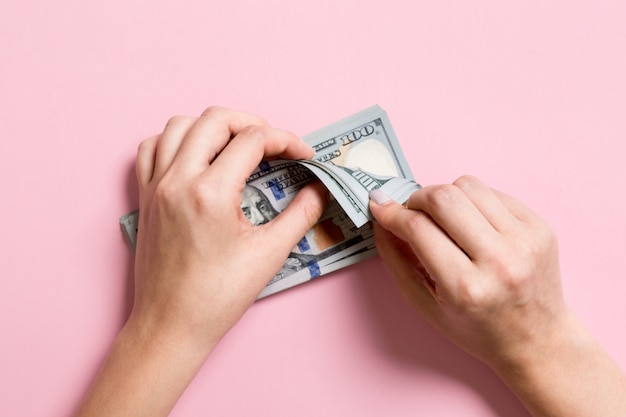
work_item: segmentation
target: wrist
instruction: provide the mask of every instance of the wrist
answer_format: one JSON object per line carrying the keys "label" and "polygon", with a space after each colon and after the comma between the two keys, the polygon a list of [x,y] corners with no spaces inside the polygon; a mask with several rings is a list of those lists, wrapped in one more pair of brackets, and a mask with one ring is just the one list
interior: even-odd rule
{"label": "wrist", "polygon": [[567,360],[564,356],[586,350],[593,340],[575,315],[568,307],[564,306],[561,313],[553,318],[548,325],[543,325],[541,331],[536,331],[523,343],[519,343],[511,353],[502,357],[489,365],[506,380],[513,378],[518,378],[522,380],[534,380],[541,377],[553,366]]}
{"label": "wrist", "polygon": [[95,380],[80,409],[76,416],[106,415],[167,416],[203,364],[211,349],[190,343],[189,339],[174,337],[160,326],[150,326],[132,316],[118,335],[98,376]]}
{"label": "wrist", "polygon": [[[552,332],[541,339],[524,347],[521,354],[491,366],[526,405],[533,415],[542,416],[562,415],[575,416],[591,416],[624,415],[607,413],[608,410],[623,410],[626,405],[621,398],[626,387],[626,381],[621,371],[571,310],[567,309],[563,315],[555,325]],[[581,398],[586,398],[592,401],[581,405]]]}
{"label": "wrist", "polygon": [[188,364],[203,363],[217,343],[202,335],[187,329],[164,320],[142,317],[133,313],[117,337],[116,343],[131,349],[160,357],[181,361]]}

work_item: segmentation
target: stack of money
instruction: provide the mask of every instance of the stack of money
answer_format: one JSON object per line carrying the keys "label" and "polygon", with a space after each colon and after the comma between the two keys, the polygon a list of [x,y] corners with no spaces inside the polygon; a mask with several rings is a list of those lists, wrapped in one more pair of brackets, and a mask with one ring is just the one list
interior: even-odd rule
{"label": "stack of money", "polygon": [[[243,193],[241,208],[253,225],[264,224],[276,216],[285,208],[304,185],[316,178],[326,186],[332,197],[331,203],[318,222],[300,241],[292,251],[281,269],[258,296],[262,298],[376,255],[371,222],[373,218],[369,210],[369,193],[375,189],[380,189],[396,201],[405,202],[411,194],[421,187],[414,180],[386,113],[376,105],[308,135],[302,138],[317,152],[312,160],[276,160],[264,162],[250,175]],[[137,236],[138,212],[134,211],[120,218],[121,224],[134,250]]]}

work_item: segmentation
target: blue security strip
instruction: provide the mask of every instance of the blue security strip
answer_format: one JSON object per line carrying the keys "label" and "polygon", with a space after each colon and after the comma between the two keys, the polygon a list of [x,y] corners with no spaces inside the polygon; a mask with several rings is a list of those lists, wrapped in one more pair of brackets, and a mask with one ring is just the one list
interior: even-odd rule
{"label": "blue security strip", "polygon": [[305,252],[311,249],[310,245],[309,245],[308,241],[305,236],[299,241],[297,245],[298,249],[302,252]]}
{"label": "blue security strip", "polygon": [[259,170],[263,172],[264,171],[269,171],[271,167],[269,163],[264,161],[259,164]]}
{"label": "blue security strip", "polygon": [[312,263],[308,265],[308,267],[310,274],[311,278],[315,278],[320,276],[321,274],[320,267],[318,263],[316,262],[312,262]]}
{"label": "blue security strip", "polygon": [[271,190],[274,197],[276,201],[283,199],[286,196],[282,187],[278,181],[276,180],[270,180],[269,182],[268,180],[268,185]]}

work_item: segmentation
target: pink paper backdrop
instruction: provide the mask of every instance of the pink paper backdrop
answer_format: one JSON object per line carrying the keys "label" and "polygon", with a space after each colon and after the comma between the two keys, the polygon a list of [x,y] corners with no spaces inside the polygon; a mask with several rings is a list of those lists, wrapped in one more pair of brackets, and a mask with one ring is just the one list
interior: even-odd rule
{"label": "pink paper backdrop", "polygon": [[[626,115],[626,8],[621,1],[339,1],[335,0],[197,1],[132,0],[80,1],[13,0],[0,3],[0,116],[2,128],[0,270],[2,287],[0,293],[0,416],[67,416],[75,409],[129,311],[132,297],[132,257],[118,225],[118,216],[137,207],[133,167],[138,141],[159,132],[172,114],[196,114],[216,103],[260,114],[275,125],[304,134],[375,103],[387,110],[417,179],[424,184],[448,182],[465,173],[473,173],[489,184],[513,194],[543,215],[559,235],[566,298],[606,349],[626,368],[626,338],[624,334],[626,249],[625,145]],[[172,415],[365,416],[527,416],[523,407],[489,369],[467,355],[434,331],[405,304],[378,258],[257,303],[219,346],[177,406]]]}

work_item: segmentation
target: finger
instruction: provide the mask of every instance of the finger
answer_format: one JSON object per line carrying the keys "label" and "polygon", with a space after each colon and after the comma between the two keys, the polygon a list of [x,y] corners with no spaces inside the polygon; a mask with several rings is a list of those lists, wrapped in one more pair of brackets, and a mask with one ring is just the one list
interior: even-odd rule
{"label": "finger", "polygon": [[219,173],[229,181],[230,186],[242,189],[247,178],[263,159],[269,157],[281,157],[287,159],[299,159],[310,158],[314,153],[311,147],[294,134],[290,132],[265,126],[247,126],[232,140],[213,163],[213,172]]}
{"label": "finger", "polygon": [[425,213],[420,211],[408,210],[394,201],[389,200],[380,204],[372,200],[370,204],[370,209],[379,225],[409,244],[411,248],[433,280],[448,292],[453,291],[461,278],[467,275],[472,268],[471,261],[463,250]]}
{"label": "finger", "polygon": [[468,197],[456,185],[438,185],[423,188],[412,194],[409,199],[408,206],[413,210],[422,211],[429,215],[436,224],[466,253],[474,260],[482,256],[493,252],[500,244],[500,237],[498,233]]}
{"label": "finger", "polygon": [[411,248],[409,244],[381,226],[381,225],[374,223],[374,232],[376,245],[379,255],[391,272],[402,293],[423,313],[429,317],[436,311],[437,305],[436,297],[438,297],[436,286],[427,277],[428,274]]}
{"label": "finger", "polygon": [[141,142],[138,148],[136,160],[136,175],[140,186],[145,186],[150,182],[153,176],[155,163],[155,159],[158,140],[158,136],[154,136]]}
{"label": "finger", "polygon": [[[305,234],[309,230],[316,224],[326,207],[327,195],[326,188],[320,183],[316,181],[302,188],[288,206],[276,217],[268,223],[256,228],[262,230],[261,245],[267,248],[273,252],[277,251],[286,255],[295,247]],[[272,242],[272,245],[267,246],[267,242]]]}
{"label": "finger", "polygon": [[493,190],[494,193],[506,208],[511,212],[514,217],[523,223],[534,223],[532,222],[542,221],[537,214],[522,203],[516,199],[509,195],[499,191]]}
{"label": "finger", "polygon": [[197,119],[196,117],[180,116],[171,117],[166,125],[162,134],[160,135],[157,147],[155,166],[154,178],[160,179],[170,167],[176,155],[185,136]]}
{"label": "finger", "polygon": [[456,180],[453,184],[459,188],[497,232],[505,232],[512,229],[518,224],[518,220],[507,206],[503,202],[494,191],[486,186],[476,178],[471,176],[463,176]]}
{"label": "finger", "polygon": [[216,157],[233,137],[249,125],[258,125],[267,126],[267,122],[261,118],[251,114],[218,107],[211,107],[204,112],[189,130],[181,144],[173,164],[175,164],[177,171],[188,172],[194,172],[203,171]]}

